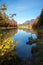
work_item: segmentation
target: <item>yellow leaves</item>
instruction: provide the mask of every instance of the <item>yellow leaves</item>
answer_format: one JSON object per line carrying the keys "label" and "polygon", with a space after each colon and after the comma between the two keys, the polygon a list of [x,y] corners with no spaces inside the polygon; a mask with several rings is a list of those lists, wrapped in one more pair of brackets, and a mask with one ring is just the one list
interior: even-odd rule
{"label": "yellow leaves", "polygon": [[0,49],[2,49],[3,45],[2,46],[1,44]]}
{"label": "yellow leaves", "polygon": [[6,43],[6,41],[8,45],[13,39],[13,37],[9,37],[9,38],[4,39],[3,43]]}
{"label": "yellow leaves", "polygon": [[2,35],[3,34],[0,34],[0,38]]}
{"label": "yellow leaves", "polygon": [[1,53],[1,57],[2,56],[6,53]]}
{"label": "yellow leaves", "polygon": [[6,45],[4,48],[4,49],[8,49],[9,47],[9,45]]}
{"label": "yellow leaves", "polygon": [[6,49],[3,48],[2,51],[3,53],[6,52]]}
{"label": "yellow leaves", "polygon": [[[15,49],[16,44],[18,44],[18,41],[14,42],[14,34],[18,31],[16,30],[1,30],[0,33],[1,31],[0,36],[0,56],[2,59],[0,61],[2,61],[2,62],[7,59],[8,60],[12,59],[13,56],[14,58],[16,54],[14,49]],[[4,28],[3,27],[3,29],[4,29]]]}
{"label": "yellow leaves", "polygon": [[8,38],[7,39],[6,37],[0,45],[0,52],[1,50],[0,56],[5,56],[3,55],[9,51],[9,50],[13,50],[15,46],[15,43],[14,45],[12,41],[14,40],[13,36]]}

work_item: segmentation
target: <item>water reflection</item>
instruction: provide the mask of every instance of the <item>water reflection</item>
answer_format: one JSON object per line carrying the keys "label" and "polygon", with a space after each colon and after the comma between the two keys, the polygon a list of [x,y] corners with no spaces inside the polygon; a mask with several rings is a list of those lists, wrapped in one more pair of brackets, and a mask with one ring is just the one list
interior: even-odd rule
{"label": "water reflection", "polygon": [[[17,30],[17,29],[14,30],[14,29],[13,30],[0,30],[0,60],[1,60],[0,65],[1,65],[1,63],[5,61],[9,63],[10,62],[11,63],[12,60],[13,65],[15,64],[15,65],[19,65],[20,62],[20,59],[29,59],[29,60],[32,59],[33,56],[32,56],[32,53],[31,53],[33,47],[36,47],[37,46],[37,42],[40,42],[41,43],[41,41],[43,42],[43,34],[41,34],[35,30],[25,30],[23,29],[23,30]],[[15,63],[18,63],[18,64],[15,64]],[[28,44],[26,44],[28,42]],[[42,35],[42,38],[41,35]],[[41,36],[41,39],[40,39]],[[36,41],[37,40],[37,42]],[[40,40],[42,40],[40,41]],[[30,42],[32,42],[30,43]],[[39,40],[39,41],[38,40]],[[18,44],[19,43],[19,44]],[[1,59],[2,59],[2,60]],[[7,60],[7,61],[6,60]],[[16,61],[15,60],[16,60]],[[19,63],[18,63],[19,62]]]}
{"label": "water reflection", "polygon": [[36,43],[32,43],[32,46],[31,44],[29,45],[26,44],[26,43],[29,39],[29,38],[33,37],[32,38],[36,39],[37,37],[37,35],[30,30],[27,31],[29,32],[22,30],[18,30],[18,32],[14,35],[15,39],[19,41],[19,43],[16,47],[17,51],[16,49],[16,55],[21,58],[26,58],[31,59],[32,57],[31,51],[33,46],[36,46]]}

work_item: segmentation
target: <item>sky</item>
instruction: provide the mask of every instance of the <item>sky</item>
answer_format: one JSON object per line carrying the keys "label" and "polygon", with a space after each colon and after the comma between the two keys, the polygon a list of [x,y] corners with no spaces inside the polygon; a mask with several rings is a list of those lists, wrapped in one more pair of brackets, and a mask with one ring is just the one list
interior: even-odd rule
{"label": "sky", "polygon": [[12,18],[14,18],[14,20],[16,20],[18,24],[22,23],[28,20],[34,19],[38,16],[40,15],[41,10],[43,7],[43,0],[0,0],[0,3],[3,3],[4,2],[7,6],[8,7],[6,13],[7,15],[11,14],[16,13],[16,16]]}

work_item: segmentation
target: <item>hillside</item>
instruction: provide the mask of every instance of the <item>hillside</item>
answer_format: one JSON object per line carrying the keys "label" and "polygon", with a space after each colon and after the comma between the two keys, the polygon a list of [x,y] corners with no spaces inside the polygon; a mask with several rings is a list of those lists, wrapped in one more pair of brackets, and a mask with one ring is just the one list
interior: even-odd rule
{"label": "hillside", "polygon": [[17,23],[13,18],[13,16],[17,15],[15,14],[11,14],[11,16],[9,16],[6,14],[7,6],[5,3],[1,3],[0,6],[1,6],[0,9],[0,27],[17,27]]}
{"label": "hillside", "polygon": [[38,16],[34,21],[32,24],[33,27],[38,27],[39,25],[40,20],[40,16]]}
{"label": "hillside", "polygon": [[33,23],[34,19],[30,19],[32,20],[28,20],[23,23],[29,24]]}
{"label": "hillside", "polygon": [[17,26],[17,22],[15,20],[11,19],[4,13],[1,13],[0,11],[0,27],[13,27]]}
{"label": "hillside", "polygon": [[32,24],[33,28],[43,28],[43,8],[40,14],[41,15],[37,17]]}

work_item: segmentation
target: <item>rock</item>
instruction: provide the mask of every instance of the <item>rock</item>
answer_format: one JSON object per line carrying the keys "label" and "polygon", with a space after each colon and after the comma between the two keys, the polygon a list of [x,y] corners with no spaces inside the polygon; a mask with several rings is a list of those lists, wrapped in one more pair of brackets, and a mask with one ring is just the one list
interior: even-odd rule
{"label": "rock", "polygon": [[37,42],[36,41],[36,39],[30,38],[29,39],[29,43]]}
{"label": "rock", "polygon": [[29,41],[25,43],[27,44],[30,44],[31,45],[37,42],[37,39],[29,38]]}

